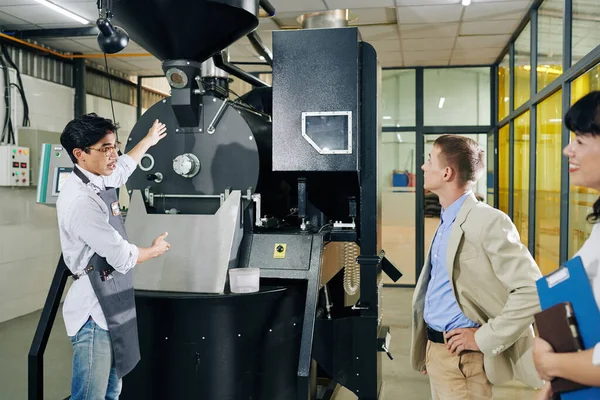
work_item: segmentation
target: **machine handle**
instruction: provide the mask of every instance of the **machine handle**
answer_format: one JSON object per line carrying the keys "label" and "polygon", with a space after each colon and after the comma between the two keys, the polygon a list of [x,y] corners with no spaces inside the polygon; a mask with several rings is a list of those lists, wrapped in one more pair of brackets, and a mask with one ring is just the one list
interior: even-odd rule
{"label": "machine handle", "polygon": [[149,181],[153,181],[157,183],[158,183],[162,182],[163,178],[164,178],[162,174],[163,173],[158,172],[157,173],[149,174],[146,175],[146,179]]}
{"label": "machine handle", "polygon": [[207,129],[208,134],[214,134],[216,127],[224,113],[227,106],[229,102],[229,100],[224,100]]}
{"label": "machine handle", "polygon": [[379,347],[378,351],[382,351],[386,353],[390,360],[394,359],[392,355],[389,350],[390,345],[391,341],[391,335],[389,326],[381,326],[378,335],[378,347]]}
{"label": "machine handle", "polygon": [[255,225],[258,227],[262,227],[264,226],[264,222],[261,217],[261,195],[257,193],[252,195],[251,196],[251,200],[256,204]]}
{"label": "machine handle", "polygon": [[383,345],[382,348],[382,350],[386,353],[390,360],[394,360],[393,356],[391,354],[388,349],[386,345]]}

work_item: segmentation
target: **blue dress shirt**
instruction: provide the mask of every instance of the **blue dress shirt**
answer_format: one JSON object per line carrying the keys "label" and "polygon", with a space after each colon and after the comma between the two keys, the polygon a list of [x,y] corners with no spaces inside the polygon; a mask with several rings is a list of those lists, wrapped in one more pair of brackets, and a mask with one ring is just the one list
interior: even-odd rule
{"label": "blue dress shirt", "polygon": [[448,332],[454,329],[478,327],[478,325],[463,314],[458,305],[452,289],[447,268],[447,251],[449,238],[456,218],[464,202],[472,192],[468,192],[455,201],[447,210],[442,210],[441,217],[441,223],[438,229],[432,245],[430,254],[431,272],[425,300],[424,315],[425,322],[430,328],[440,332]]}

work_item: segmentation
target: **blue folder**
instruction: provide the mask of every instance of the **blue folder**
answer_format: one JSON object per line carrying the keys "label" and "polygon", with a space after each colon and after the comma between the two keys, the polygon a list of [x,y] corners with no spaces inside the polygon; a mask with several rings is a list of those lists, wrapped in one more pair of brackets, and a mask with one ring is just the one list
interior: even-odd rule
{"label": "blue folder", "polygon": [[[567,262],[556,271],[538,280],[536,283],[542,311],[560,303],[570,302],[575,316],[583,343],[584,349],[590,349],[600,342],[600,313],[586,272],[580,257],[575,257]],[[600,387],[594,387],[561,394],[561,400],[600,400]]]}

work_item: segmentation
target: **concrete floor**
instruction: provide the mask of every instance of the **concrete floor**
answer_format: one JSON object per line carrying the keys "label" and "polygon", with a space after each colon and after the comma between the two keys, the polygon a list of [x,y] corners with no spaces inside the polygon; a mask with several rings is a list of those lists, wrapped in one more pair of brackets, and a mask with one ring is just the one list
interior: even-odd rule
{"label": "concrete floor", "polygon": [[[412,370],[409,362],[411,299],[413,289],[384,288],[383,308],[384,323],[391,326],[392,339],[390,350],[395,359],[391,362],[387,357],[383,357],[384,373],[384,400],[425,400],[430,399],[428,378]],[[27,355],[39,319],[40,311],[0,324],[0,400],[19,400],[27,398]],[[61,400],[68,396],[70,382],[72,349],[65,332],[64,325],[59,311],[46,351],[44,363],[45,367],[44,386],[45,399]],[[494,388],[494,399],[499,400],[535,400],[535,392],[516,382]],[[336,393],[335,400],[357,399],[352,393],[343,388]]]}

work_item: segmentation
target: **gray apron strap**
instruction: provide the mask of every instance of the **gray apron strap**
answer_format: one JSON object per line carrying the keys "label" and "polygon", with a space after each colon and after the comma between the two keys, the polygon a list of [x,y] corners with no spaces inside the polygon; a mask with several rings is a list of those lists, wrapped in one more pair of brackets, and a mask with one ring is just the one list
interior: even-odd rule
{"label": "gray apron strap", "polygon": [[[120,273],[107,263],[106,259],[95,253],[88,263],[93,266],[93,271],[88,273],[89,278],[107,322],[110,336],[117,375],[121,378],[130,372],[136,366],[140,359],[140,355],[133,283],[133,273],[131,269],[125,274]],[[125,230],[115,187],[99,191],[98,195],[108,207],[110,224],[125,240],[129,240]],[[75,166],[74,172],[87,186],[89,179]]]}

